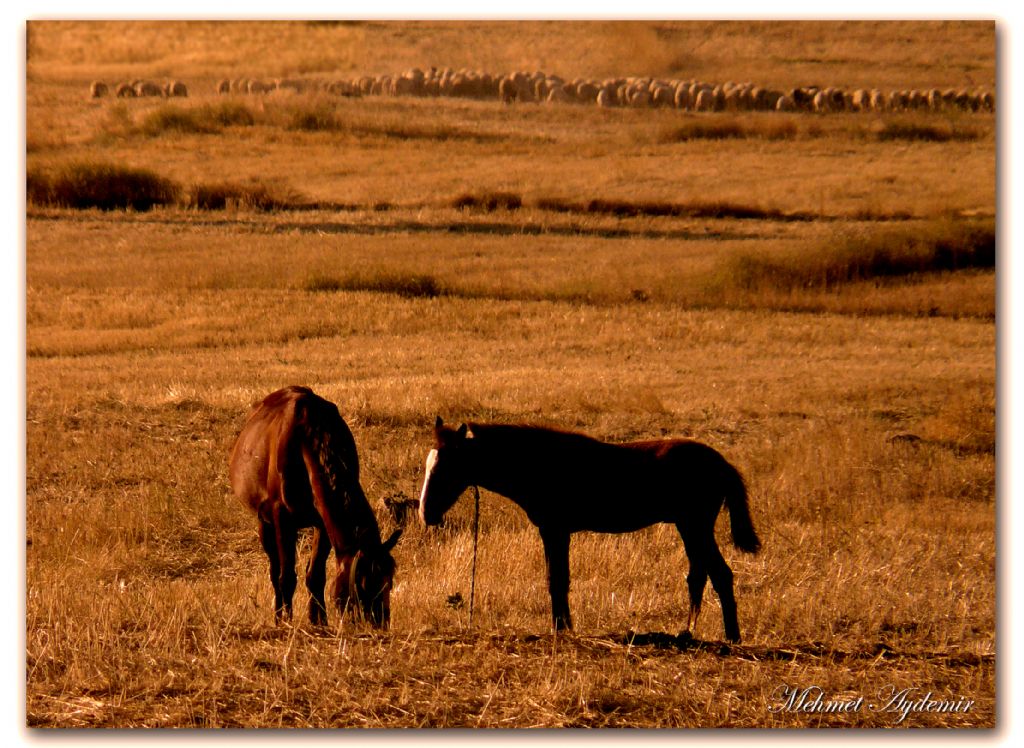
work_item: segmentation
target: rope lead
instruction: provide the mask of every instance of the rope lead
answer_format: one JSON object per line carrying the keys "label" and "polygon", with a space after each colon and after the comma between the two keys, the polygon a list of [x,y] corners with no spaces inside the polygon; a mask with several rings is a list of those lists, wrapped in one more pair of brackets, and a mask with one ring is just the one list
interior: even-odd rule
{"label": "rope lead", "polygon": [[476,566],[478,539],[479,519],[479,503],[480,499],[478,486],[474,485],[475,501],[474,517],[473,536],[473,552],[471,576],[470,605],[469,603],[469,626],[472,627],[473,623],[473,618],[475,591]]}

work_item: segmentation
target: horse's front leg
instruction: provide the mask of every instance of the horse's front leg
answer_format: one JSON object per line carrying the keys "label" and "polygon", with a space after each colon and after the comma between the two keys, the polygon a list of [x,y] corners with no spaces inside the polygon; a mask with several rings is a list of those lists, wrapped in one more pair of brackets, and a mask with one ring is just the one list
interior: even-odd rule
{"label": "horse's front leg", "polygon": [[308,615],[311,624],[323,626],[327,624],[327,618],[325,598],[326,566],[331,547],[327,534],[319,528],[315,527],[313,533],[313,550],[308,562],[305,581],[311,597],[309,604]]}
{"label": "horse's front leg", "polygon": [[569,557],[570,533],[561,529],[541,528],[541,536],[544,547],[547,570],[548,586],[552,604],[552,614],[555,631],[571,629],[572,623],[568,600],[570,578],[569,571]]}

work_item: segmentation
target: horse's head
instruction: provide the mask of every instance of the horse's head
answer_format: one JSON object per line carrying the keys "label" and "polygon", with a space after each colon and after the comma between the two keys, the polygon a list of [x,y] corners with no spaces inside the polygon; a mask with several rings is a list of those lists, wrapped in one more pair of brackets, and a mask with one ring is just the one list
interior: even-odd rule
{"label": "horse's head", "polygon": [[435,448],[430,451],[426,458],[425,477],[419,504],[419,515],[426,526],[438,525],[446,513],[471,483],[468,474],[467,453],[470,439],[468,427],[465,423],[456,430],[445,426],[439,416],[435,424]]}
{"label": "horse's head", "polygon": [[341,565],[336,582],[335,596],[342,610],[348,602],[359,605],[356,610],[375,627],[388,628],[390,620],[390,595],[393,584],[396,565],[391,553],[402,532],[399,528],[383,543],[377,546],[357,551],[355,555],[347,558]]}

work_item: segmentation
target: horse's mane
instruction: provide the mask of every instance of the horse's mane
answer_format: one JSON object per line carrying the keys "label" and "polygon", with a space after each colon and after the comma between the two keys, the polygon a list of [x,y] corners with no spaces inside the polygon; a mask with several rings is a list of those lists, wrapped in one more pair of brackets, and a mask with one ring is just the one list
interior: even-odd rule
{"label": "horse's mane", "polygon": [[350,430],[340,415],[335,405],[305,388],[295,387],[295,416],[295,425],[304,443],[316,457],[321,470],[321,477],[329,491],[339,498],[348,523],[358,540],[368,535],[377,544],[381,543],[379,524],[359,482],[359,463],[355,442]]}
{"label": "horse's mane", "polygon": [[513,424],[487,424],[470,422],[468,426],[471,437],[484,440],[491,446],[496,448],[521,446],[528,442],[532,448],[568,448],[604,444],[600,440],[585,434],[568,430],[523,423]]}

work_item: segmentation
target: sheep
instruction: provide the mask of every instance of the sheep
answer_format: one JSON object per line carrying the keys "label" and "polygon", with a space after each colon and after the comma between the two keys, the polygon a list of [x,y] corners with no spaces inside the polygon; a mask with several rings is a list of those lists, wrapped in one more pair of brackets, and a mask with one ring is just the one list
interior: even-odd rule
{"label": "sheep", "polygon": [[499,79],[487,72],[482,72],[479,76],[480,98],[494,98],[497,94],[498,80]]}
{"label": "sheep", "polygon": [[115,93],[118,98],[133,98],[137,95],[133,86],[129,83],[122,83],[117,86]]}
{"label": "sheep", "polygon": [[511,77],[506,76],[500,79],[498,87],[498,96],[501,102],[507,105],[513,103],[517,98],[518,90],[516,85]]}
{"label": "sheep", "polygon": [[650,94],[645,87],[638,86],[635,87],[630,95],[629,102],[630,106],[639,108],[649,106],[651,98]]}
{"label": "sheep", "polygon": [[274,90],[274,85],[257,79],[252,79],[247,82],[247,92],[250,94],[258,95],[270,93]]}
{"label": "sheep", "polygon": [[550,82],[546,79],[542,79],[534,82],[533,92],[534,98],[539,101],[553,101],[553,99],[549,99],[549,95],[556,87],[560,87],[559,84],[552,80]]}
{"label": "sheep", "polygon": [[599,107],[608,108],[617,106],[617,101],[615,91],[613,87],[608,86],[601,88],[596,97],[596,102]]}
{"label": "sheep", "polygon": [[222,95],[231,93],[231,81],[227,79],[223,79],[219,81],[216,87],[216,92]]}
{"label": "sheep", "polygon": [[164,92],[160,86],[150,81],[140,81],[133,87],[137,96],[162,96]]}
{"label": "sheep", "polygon": [[755,88],[752,84],[746,83],[735,90],[735,103],[738,109],[742,111],[749,111],[755,109],[755,105],[754,92]]}
{"label": "sheep", "polygon": [[[767,90],[764,97],[764,108],[768,111],[776,111],[778,108],[778,103],[786,96],[782,91],[771,89],[773,90]],[[788,104],[790,109],[795,108],[793,105],[792,99],[790,99]]]}
{"label": "sheep", "polygon": [[583,103],[595,102],[600,89],[593,81],[585,81],[577,85],[576,90],[576,95],[578,100]]}
{"label": "sheep", "polygon": [[796,104],[792,96],[788,94],[781,94],[777,100],[775,106],[775,110],[781,112],[796,111]]}
{"label": "sheep", "polygon": [[752,86],[748,91],[748,99],[750,108],[758,111],[768,109],[766,100],[768,91],[758,86]]}
{"label": "sheep", "polygon": [[342,80],[336,80],[328,84],[327,88],[327,92],[334,95],[347,97],[358,96],[358,88],[350,81]]}
{"label": "sheep", "polygon": [[421,78],[417,78],[407,72],[393,81],[393,91],[394,95],[403,96],[422,96],[423,86],[422,71],[415,70],[420,73]]}
{"label": "sheep", "polygon": [[516,89],[516,97],[518,101],[525,102],[531,102],[536,101],[534,94],[534,86],[535,82],[532,77],[522,72],[517,71],[512,74],[512,82]]}
{"label": "sheep", "polygon": [[188,93],[187,86],[181,81],[174,80],[167,83],[166,95],[170,97],[187,97]]}
{"label": "sheep", "polygon": [[847,107],[847,99],[846,94],[842,89],[832,88],[830,91],[830,96],[829,107],[830,111],[844,111]]}
{"label": "sheep", "polygon": [[851,110],[861,112],[870,110],[870,94],[868,90],[864,89],[857,89],[851,93],[850,108]]}
{"label": "sheep", "polygon": [[665,106],[674,107],[674,91],[666,85],[658,85],[655,88],[651,97],[651,102],[652,106],[659,107]]}
{"label": "sheep", "polygon": [[551,88],[546,99],[548,103],[560,102],[561,103],[568,103],[572,101],[572,98],[569,94],[565,85],[556,85]]}
{"label": "sheep", "polygon": [[99,98],[107,95],[109,90],[107,85],[100,81],[93,81],[90,85],[90,98]]}
{"label": "sheep", "polygon": [[455,75],[451,80],[451,88],[450,95],[463,98],[479,98],[480,86],[479,79],[475,73],[470,72],[466,73],[460,72]]}
{"label": "sheep", "polygon": [[714,111],[715,107],[715,97],[714,92],[710,89],[701,89],[698,94],[694,103],[694,110],[699,112]]}
{"label": "sheep", "polygon": [[793,89],[788,93],[794,104],[795,109],[809,111],[813,111],[814,107],[814,98],[820,90],[817,86],[807,86]]}
{"label": "sheep", "polygon": [[840,89],[832,87],[828,87],[818,91],[814,96],[812,102],[814,111],[819,113],[838,111],[843,111],[846,107],[846,97],[844,92]]}
{"label": "sheep", "polygon": [[676,87],[673,99],[673,104],[676,109],[690,109],[692,104],[692,100],[690,96],[690,89],[688,85],[684,83],[681,83]]}
{"label": "sheep", "polygon": [[736,111],[741,108],[740,93],[740,89],[732,88],[727,91],[723,91],[723,99],[722,108],[727,111]]}
{"label": "sheep", "polygon": [[871,89],[869,96],[869,109],[876,112],[880,112],[885,110],[887,105],[885,94],[881,91],[877,89]]}
{"label": "sheep", "polygon": [[716,86],[712,91],[713,97],[712,101],[713,107],[713,111],[723,111],[725,106],[725,86]]}

